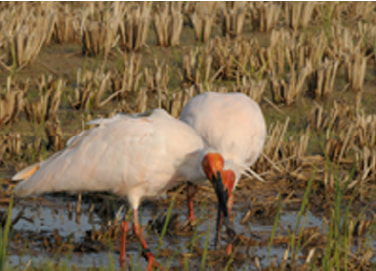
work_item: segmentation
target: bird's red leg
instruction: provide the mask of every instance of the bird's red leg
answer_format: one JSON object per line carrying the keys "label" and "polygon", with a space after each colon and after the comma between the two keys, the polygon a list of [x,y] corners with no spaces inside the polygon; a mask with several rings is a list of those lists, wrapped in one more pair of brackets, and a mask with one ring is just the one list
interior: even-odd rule
{"label": "bird's red leg", "polygon": [[[230,221],[232,221],[232,211],[233,201],[233,197],[232,192],[229,196],[227,205],[228,207],[228,213]],[[227,255],[231,255],[232,251],[232,242],[231,242],[232,240],[231,239],[227,246],[226,251]]]}
{"label": "bird's red leg", "polygon": [[126,249],[126,239],[128,231],[129,226],[129,222],[123,221],[121,221],[121,230],[120,247],[120,267],[124,267],[125,263],[126,255],[125,253]]}
{"label": "bird's red leg", "polygon": [[139,240],[143,249],[143,255],[148,262],[147,270],[149,271],[153,270],[154,264],[157,268],[159,265],[159,264],[155,262],[155,256],[151,253],[145,240],[143,236],[143,235],[142,231],[138,222],[138,213],[137,209],[134,209],[133,212],[133,229],[134,233]]}
{"label": "bird's red leg", "polygon": [[188,182],[187,185],[187,194],[188,212],[188,219],[191,225],[193,225],[195,224],[195,220],[194,211],[193,212],[194,206],[193,199],[195,194],[197,190],[196,186]]}

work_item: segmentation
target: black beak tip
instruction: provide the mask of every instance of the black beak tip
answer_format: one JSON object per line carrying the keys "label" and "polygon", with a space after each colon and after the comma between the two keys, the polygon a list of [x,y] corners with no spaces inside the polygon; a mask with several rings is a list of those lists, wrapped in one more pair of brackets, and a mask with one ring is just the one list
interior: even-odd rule
{"label": "black beak tip", "polygon": [[228,201],[228,193],[227,189],[225,189],[223,184],[222,177],[221,173],[218,171],[217,173],[213,175],[213,181],[212,179],[213,184],[218,200],[219,207],[222,212],[223,212],[224,216],[224,217],[228,217],[227,203]]}

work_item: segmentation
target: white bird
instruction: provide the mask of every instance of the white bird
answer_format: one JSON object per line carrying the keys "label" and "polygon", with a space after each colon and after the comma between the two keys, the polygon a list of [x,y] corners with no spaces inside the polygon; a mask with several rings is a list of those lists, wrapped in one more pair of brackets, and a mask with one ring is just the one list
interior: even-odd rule
{"label": "white bird", "polygon": [[[261,153],[266,139],[266,124],[261,110],[258,104],[253,100],[244,94],[240,93],[226,93],[205,92],[189,100],[182,110],[179,118],[194,128],[203,139],[206,147],[215,149],[222,154],[225,161],[225,168],[232,169],[235,174],[235,183],[232,188],[233,190],[238,182],[242,174],[248,175],[248,171],[258,179],[263,180],[249,167],[257,160]],[[193,210],[193,198],[196,188],[188,183],[188,197],[189,219],[194,221]],[[228,212],[230,212],[233,204],[232,193],[230,193],[228,201]],[[216,244],[218,240],[218,227],[217,231]],[[216,224],[220,227],[222,222]]]}
{"label": "white bird", "polygon": [[[127,197],[133,211],[133,230],[143,247],[144,255],[148,262],[148,269],[152,269],[155,261],[154,255],[149,251],[138,221],[138,209],[141,202],[144,198],[152,198],[159,195],[168,189],[187,180],[199,184],[208,179],[212,182],[220,202],[219,208],[224,208],[225,223],[228,227],[228,214],[226,209],[228,196],[225,189],[235,181],[235,174],[230,170],[224,169],[224,160],[220,154],[205,147],[202,139],[190,126],[172,117],[165,110],[157,109],[150,114],[141,114],[136,116],[126,115],[117,115],[110,119],[101,119],[92,121],[87,124],[97,124],[97,127],[87,130],[69,140],[65,149],[56,153],[46,160],[28,167],[16,174],[12,180],[25,180],[15,187],[15,195],[23,197],[48,192],[68,191],[72,192],[97,191],[108,191],[122,197]],[[125,261],[125,240],[128,229],[128,222],[122,222],[122,230],[120,256],[121,266]]]}

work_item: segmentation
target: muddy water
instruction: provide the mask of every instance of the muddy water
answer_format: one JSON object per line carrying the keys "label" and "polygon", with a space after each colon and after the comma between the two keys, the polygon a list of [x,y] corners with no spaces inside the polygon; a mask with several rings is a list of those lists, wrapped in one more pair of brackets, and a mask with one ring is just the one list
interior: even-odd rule
{"label": "muddy water", "polygon": [[[87,232],[94,228],[98,229],[107,222],[106,218],[101,218],[94,212],[89,214],[90,204],[82,203],[82,212],[78,220],[76,214],[69,211],[69,204],[75,206],[77,199],[58,196],[46,196],[43,200],[25,201],[16,202],[12,215],[14,219],[23,208],[25,219],[20,219],[13,227],[13,233],[26,234],[27,242],[32,245],[20,252],[21,244],[15,244],[10,239],[8,265],[22,267],[29,263],[38,266],[52,261],[59,261],[69,266],[74,265],[81,268],[96,267],[102,266],[107,267],[113,265],[118,269],[118,245],[113,243],[114,249],[105,248],[97,252],[79,252],[57,253],[47,252],[41,240],[37,238],[33,240],[33,236],[53,236],[54,232],[58,231],[59,235],[64,238],[70,238],[74,244],[82,243]],[[244,206],[235,203],[234,210],[234,226],[237,233],[241,235],[258,239],[269,240],[274,220],[246,222],[243,226],[239,222],[244,214]],[[163,239],[162,250],[168,251],[165,253],[176,253],[177,257],[170,263],[171,257],[159,257],[161,263],[165,266],[171,264],[171,267],[178,267],[183,254],[188,254],[191,250],[190,242],[193,236],[183,237],[171,234]],[[207,233],[209,234],[209,250],[213,251],[213,242],[215,235],[215,210],[206,206],[201,206],[197,204],[195,212],[201,222],[198,226],[199,239],[195,245],[203,249]],[[258,257],[262,267],[267,267],[268,246],[256,246],[249,249],[240,249],[239,253],[246,253],[237,267],[247,270],[254,270],[254,258]],[[294,229],[298,218],[297,211],[283,211],[276,234],[289,229]],[[136,239],[132,238],[127,245],[127,258],[132,257],[135,265],[143,269],[146,265],[145,261],[140,257],[140,247]],[[165,211],[166,207],[155,205],[149,203],[141,209],[141,219],[143,225]],[[286,249],[283,245],[271,248],[271,258],[277,263],[281,262]],[[309,212],[306,219],[306,226],[321,228],[323,224],[322,220]],[[146,238],[152,251],[156,252],[158,245],[158,238],[153,232],[146,234]],[[174,208],[173,213],[180,214],[180,221],[184,223],[186,212],[184,204]],[[201,257],[197,254],[189,259],[190,268],[199,267],[201,263]],[[225,240],[221,244],[225,246]]]}

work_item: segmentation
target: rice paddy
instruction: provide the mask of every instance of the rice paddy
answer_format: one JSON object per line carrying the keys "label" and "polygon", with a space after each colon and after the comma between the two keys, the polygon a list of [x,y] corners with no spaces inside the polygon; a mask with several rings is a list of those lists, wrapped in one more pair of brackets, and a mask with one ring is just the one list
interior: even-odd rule
{"label": "rice paddy", "polygon": [[[11,196],[15,184],[9,180],[17,171],[62,149],[69,138],[87,128],[84,123],[95,118],[112,116],[118,112],[137,113],[161,106],[176,118],[189,98],[205,91],[245,93],[260,104],[268,125],[268,135],[262,155],[252,168],[265,179],[266,185],[249,178],[243,178],[234,192],[233,222],[237,233],[231,256],[226,256],[224,233],[221,249],[215,250],[212,241],[214,237],[216,198],[210,186],[201,186],[195,198],[198,223],[194,227],[184,225],[187,211],[184,186],[168,191],[165,197],[144,203],[141,209],[142,224],[146,226],[146,239],[164,270],[376,270],[376,83],[376,5],[372,2],[215,2],[142,2],[81,2],[77,3],[43,2],[5,2],[0,4],[0,259],[0,270],[118,270],[120,223],[128,209],[127,201],[105,193],[74,195],[63,193],[19,200]],[[146,266],[137,240],[130,231],[128,237],[126,270],[144,270]]]}

